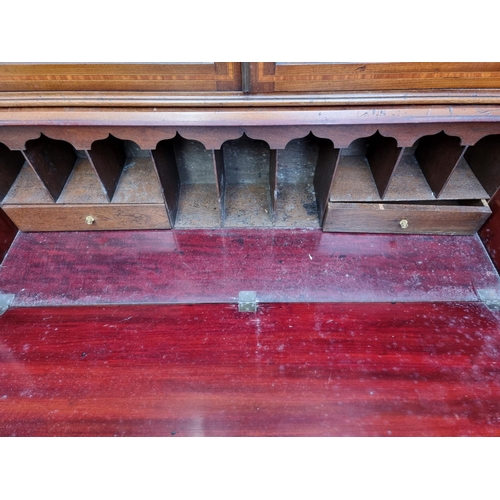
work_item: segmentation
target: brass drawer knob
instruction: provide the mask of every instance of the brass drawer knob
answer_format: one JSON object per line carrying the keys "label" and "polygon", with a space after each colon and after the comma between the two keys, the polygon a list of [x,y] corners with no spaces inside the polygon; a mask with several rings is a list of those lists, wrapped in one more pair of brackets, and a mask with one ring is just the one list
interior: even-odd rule
{"label": "brass drawer knob", "polygon": [[90,215],[88,216],[86,216],[85,220],[88,225],[92,225],[95,221],[94,217]]}
{"label": "brass drawer knob", "polygon": [[399,223],[400,227],[403,229],[404,229],[408,228],[409,224],[408,220],[406,219],[401,219]]}

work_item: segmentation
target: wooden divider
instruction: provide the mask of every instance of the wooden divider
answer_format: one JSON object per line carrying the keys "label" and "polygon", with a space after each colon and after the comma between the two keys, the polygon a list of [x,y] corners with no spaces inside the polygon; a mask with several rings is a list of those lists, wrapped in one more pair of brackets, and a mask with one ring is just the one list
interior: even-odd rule
{"label": "wooden divider", "polygon": [[397,142],[394,138],[384,137],[378,132],[368,139],[368,143],[366,155],[376,185],[381,198],[383,199],[394,171],[400,160],[403,152],[403,148],[397,146]]}
{"label": "wooden divider", "polygon": [[277,175],[277,171],[278,167],[277,162],[278,156],[276,150],[272,149],[271,148],[270,153],[269,179],[271,203],[270,205],[271,213],[271,220],[274,222],[275,215],[277,207],[277,198],[278,194],[277,189],[278,189],[277,182],[278,182]]}
{"label": "wooden divider", "polygon": [[219,205],[220,215],[220,223],[222,228],[224,226],[225,216],[225,185],[224,164],[223,153],[221,149],[219,150],[212,150],[212,155],[215,175],[216,181],[216,186]]}
{"label": "wooden divider", "polygon": [[44,184],[54,201],[56,201],[61,193],[74,167],[77,157],[75,150],[72,145],[64,141],[50,139],[42,134],[39,139],[27,141],[24,153],[27,160],[34,169],[41,180]]}
{"label": "wooden divider", "polygon": [[8,193],[20,172],[22,167],[25,162],[25,159],[23,155],[20,151],[12,151],[6,146],[0,142],[0,203]]}
{"label": "wooden divider", "polygon": [[465,147],[460,145],[460,137],[451,137],[442,132],[435,135],[422,137],[415,152],[415,156],[425,176],[428,183],[436,197],[439,197],[461,157],[465,151]]}
{"label": "wooden divider", "polygon": [[96,171],[106,192],[109,201],[112,200],[125,164],[126,158],[125,147],[124,142],[111,135],[106,139],[93,142],[91,149],[87,153],[89,159]]}
{"label": "wooden divider", "polygon": [[319,150],[317,164],[314,177],[314,187],[320,223],[324,220],[324,218],[328,204],[334,176],[340,157],[340,150],[335,148],[333,142],[327,139],[317,139]]}
{"label": "wooden divider", "polygon": [[493,197],[500,186],[500,135],[490,135],[480,140],[476,145],[468,147],[464,155],[473,172],[489,195]]}
{"label": "wooden divider", "polygon": [[173,227],[175,223],[178,207],[180,183],[178,170],[174,150],[174,139],[162,141],[157,145],[156,149],[151,151],[154,162],[157,170],[164,194],[171,226]]}

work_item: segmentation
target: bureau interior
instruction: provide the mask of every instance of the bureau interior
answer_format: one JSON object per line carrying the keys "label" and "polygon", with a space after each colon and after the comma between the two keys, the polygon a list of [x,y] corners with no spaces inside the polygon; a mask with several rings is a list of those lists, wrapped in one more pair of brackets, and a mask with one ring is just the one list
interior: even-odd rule
{"label": "bureau interior", "polygon": [[332,231],[467,234],[477,232],[491,213],[488,204],[500,185],[500,135],[490,133],[471,145],[462,144],[461,138],[442,132],[420,136],[411,146],[400,147],[397,139],[377,132],[368,136],[356,138],[344,147],[336,147],[335,140],[315,136],[312,132],[305,136],[292,139],[281,149],[272,149],[265,140],[251,138],[244,133],[241,137],[224,141],[219,149],[207,149],[202,142],[184,137],[178,133],[174,138],[160,140],[154,149],[141,149],[132,137],[123,139],[109,134],[107,138],[93,141],[89,149],[77,149],[68,141],[42,135],[26,142],[23,150],[13,150],[0,142],[0,200],[3,210],[21,231],[142,229],[246,227],[265,228],[277,227],[316,228]]}

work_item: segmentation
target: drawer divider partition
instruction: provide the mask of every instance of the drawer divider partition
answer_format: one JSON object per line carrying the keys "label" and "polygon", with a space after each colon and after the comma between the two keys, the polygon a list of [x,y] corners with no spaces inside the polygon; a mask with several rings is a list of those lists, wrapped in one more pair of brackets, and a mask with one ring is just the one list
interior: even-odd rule
{"label": "drawer divider partition", "polygon": [[42,134],[40,138],[35,140],[31,140],[26,143],[25,157],[47,189],[54,201],[56,201],[60,195],[73,170],[77,159],[77,155],[73,146],[65,141],[55,140],[49,138]]}
{"label": "drawer divider partition", "polygon": [[274,224],[277,207],[278,185],[278,166],[277,162],[278,158],[277,150],[273,149],[270,149],[270,155],[269,178],[270,190],[271,204],[270,202],[271,219]]}
{"label": "drawer divider partition", "polygon": [[460,145],[460,138],[447,136],[444,132],[431,136],[426,136],[421,138],[415,152],[415,156],[425,176],[428,183],[436,197],[438,198],[462,156],[466,148]]}
{"label": "drawer divider partition", "polygon": [[153,160],[156,168],[163,191],[170,223],[171,227],[174,227],[177,215],[179,202],[180,181],[177,163],[174,150],[174,143],[177,138],[162,141],[157,144],[156,149],[151,151]]}
{"label": "drawer divider partition", "polygon": [[89,160],[96,171],[107,195],[108,201],[112,200],[126,161],[126,155],[124,143],[111,135],[106,139],[100,140],[93,142],[91,148],[87,153]]}
{"label": "drawer divider partition", "polygon": [[13,151],[0,142],[0,202],[2,202],[14,183],[20,172],[26,160],[22,153],[19,151]]}
{"label": "drawer divider partition", "polygon": [[216,187],[219,206],[220,216],[220,226],[224,228],[225,214],[225,178],[224,163],[223,152],[221,148],[216,150],[212,150],[212,156],[216,181]]}
{"label": "drawer divider partition", "polygon": [[493,197],[500,186],[500,135],[490,135],[483,138],[473,146],[469,146],[465,152],[464,156],[470,167],[477,178],[491,197]]}
{"label": "drawer divider partition", "polygon": [[325,139],[316,139],[319,146],[318,158],[314,176],[314,187],[320,223],[322,223],[324,219],[328,205],[329,198],[335,173],[339,162],[340,154],[340,150],[336,148],[331,140]]}
{"label": "drawer divider partition", "polygon": [[394,138],[384,137],[378,132],[370,138],[369,137],[366,155],[374,180],[381,198],[383,199],[390,182],[392,176],[401,158],[403,152],[403,148],[397,146],[397,142]]}

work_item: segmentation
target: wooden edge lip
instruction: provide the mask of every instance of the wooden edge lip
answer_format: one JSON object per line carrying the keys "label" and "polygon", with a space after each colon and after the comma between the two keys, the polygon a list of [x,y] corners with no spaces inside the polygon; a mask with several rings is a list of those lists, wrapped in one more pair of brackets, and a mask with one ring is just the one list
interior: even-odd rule
{"label": "wooden edge lip", "polygon": [[416,203],[412,204],[405,203],[404,201],[396,203],[372,202],[352,202],[328,201],[328,207],[332,209],[351,210],[357,210],[361,209],[369,211],[379,212],[383,211],[388,212],[394,212],[402,210],[408,210],[412,213],[416,214],[419,212],[439,212],[444,213],[448,212],[467,213],[481,213],[488,214],[492,212],[489,206],[484,204],[485,200],[480,200],[481,205],[458,205],[420,204]]}
{"label": "wooden edge lip", "polygon": [[415,123],[500,122],[500,105],[495,106],[426,106],[353,108],[315,109],[271,109],[267,108],[217,109],[189,109],[185,110],[152,108],[148,109],[139,108],[115,109],[87,108],[83,109],[73,108],[58,109],[46,108],[0,109],[0,126],[39,126],[43,125],[66,126],[123,126],[194,127],[287,126],[373,125]]}
{"label": "wooden edge lip", "polygon": [[312,93],[279,93],[250,95],[240,91],[211,93],[205,92],[182,93],[168,92],[84,91],[0,92],[0,108],[59,107],[99,107],[103,108],[116,107],[199,107],[278,107],[321,106],[404,105],[466,104],[477,105],[500,104],[500,89],[476,89],[463,91],[458,90],[438,91],[407,91]]}

